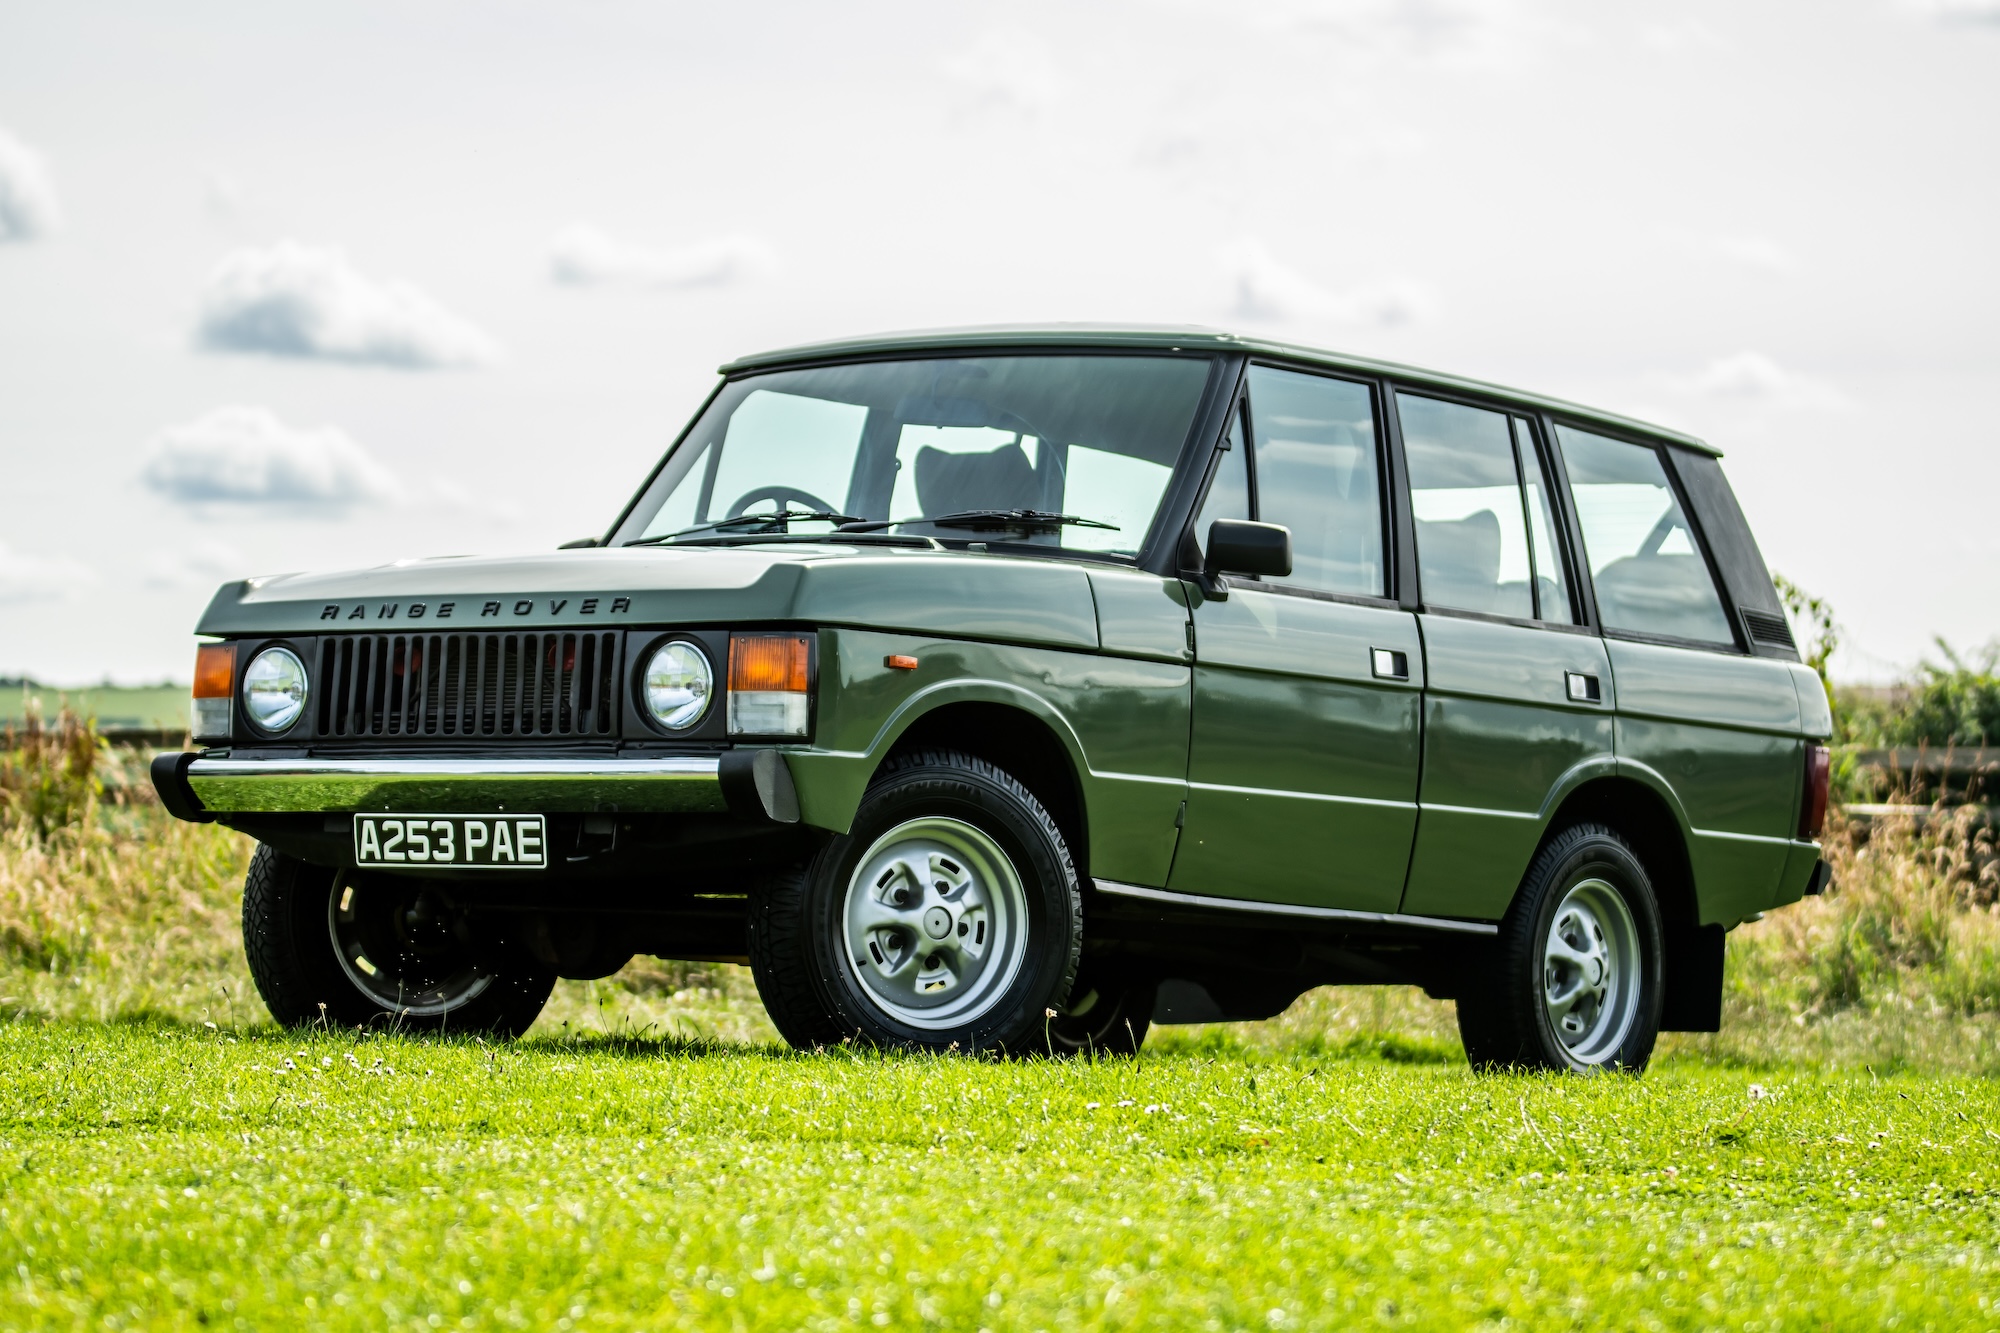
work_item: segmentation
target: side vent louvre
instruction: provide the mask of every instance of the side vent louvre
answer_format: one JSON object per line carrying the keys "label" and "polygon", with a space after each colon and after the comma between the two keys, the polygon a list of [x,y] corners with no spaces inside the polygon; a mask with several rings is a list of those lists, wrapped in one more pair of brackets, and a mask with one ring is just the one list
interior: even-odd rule
{"label": "side vent louvre", "polygon": [[355,737],[466,738],[599,737],[613,735],[617,722],[617,634],[573,633],[361,635],[322,638],[314,690],[318,700],[318,735],[324,738]]}
{"label": "side vent louvre", "polygon": [[1742,616],[1753,643],[1796,650],[1796,645],[1788,624],[1784,616],[1743,609]]}

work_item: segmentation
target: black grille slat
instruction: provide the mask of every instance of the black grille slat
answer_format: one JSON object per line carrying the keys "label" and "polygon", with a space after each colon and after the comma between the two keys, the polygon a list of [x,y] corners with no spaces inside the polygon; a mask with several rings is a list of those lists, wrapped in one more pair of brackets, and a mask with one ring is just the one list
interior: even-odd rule
{"label": "black grille slat", "polygon": [[315,715],[319,736],[329,739],[501,739],[610,737],[616,728],[618,650],[615,633],[452,633],[322,636],[312,686],[319,698]]}

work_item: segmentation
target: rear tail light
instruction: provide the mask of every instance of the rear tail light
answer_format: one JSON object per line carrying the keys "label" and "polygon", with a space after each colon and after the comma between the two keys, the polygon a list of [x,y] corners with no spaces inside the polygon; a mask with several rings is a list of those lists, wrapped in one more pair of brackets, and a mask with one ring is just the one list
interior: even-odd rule
{"label": "rear tail light", "polygon": [[810,709],[810,642],[807,636],[788,634],[746,634],[731,636],[726,730],[733,735],[804,737],[808,733]]}
{"label": "rear tail light", "polygon": [[1808,841],[1816,839],[1824,829],[1830,794],[1830,751],[1826,745],[1814,744],[1808,746],[1806,754],[1806,780],[1800,815],[1799,839]]}
{"label": "rear tail light", "polygon": [[192,692],[190,726],[192,738],[198,742],[228,742],[232,732],[236,649],[234,644],[211,644],[198,647]]}

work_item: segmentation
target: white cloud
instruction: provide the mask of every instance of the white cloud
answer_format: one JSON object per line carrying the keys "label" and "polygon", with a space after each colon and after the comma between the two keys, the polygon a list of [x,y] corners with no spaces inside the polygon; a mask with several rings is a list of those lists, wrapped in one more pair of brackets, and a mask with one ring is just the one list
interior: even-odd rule
{"label": "white cloud", "polygon": [[1786,409],[1834,409],[1848,406],[1849,400],[1838,389],[1820,379],[1784,369],[1766,354],[1747,350],[1734,355],[1718,358],[1693,375],[1674,378],[1676,386],[1686,393],[1745,404]]}
{"label": "white cloud", "polygon": [[944,59],[941,69],[970,95],[976,109],[1013,111],[1035,117],[1054,106],[1062,98],[1062,79],[1045,45],[1026,33],[990,31],[981,34],[971,46]]}
{"label": "white cloud", "polygon": [[1223,246],[1217,255],[1233,290],[1231,310],[1236,317],[1255,323],[1296,323],[1383,328],[1414,322],[1427,316],[1433,303],[1429,291],[1421,283],[1400,279],[1372,283],[1343,292],[1333,292],[1279,261],[1258,237],[1242,237]]}
{"label": "white cloud", "polygon": [[297,511],[340,511],[365,501],[394,502],[402,492],[394,476],[342,431],[334,427],[300,428],[288,426],[266,408],[230,405],[211,411],[193,422],[162,431],[151,443],[140,477],[148,488],[174,501],[195,506],[221,505],[268,506]]}
{"label": "white cloud", "polygon": [[775,271],[777,261],[769,248],[754,238],[739,236],[720,237],[675,250],[656,250],[615,240],[590,225],[578,223],[562,230],[551,239],[549,253],[551,275],[556,282],[574,286],[623,285],[678,289],[731,286],[768,276]]}
{"label": "white cloud", "polygon": [[1705,260],[1718,260],[1734,266],[1776,274],[1793,272],[1801,267],[1801,260],[1795,252],[1771,237],[1756,235],[1715,235],[1670,228],[1657,233],[1665,243],[1686,253]]}
{"label": "white cloud", "polygon": [[145,580],[146,586],[164,590],[194,587],[210,587],[234,577],[241,577],[248,567],[243,553],[231,544],[210,538],[199,538],[160,551],[154,557]]}
{"label": "white cloud", "polygon": [[0,129],[0,243],[36,240],[52,234],[60,225],[60,205],[41,155],[4,129]]}
{"label": "white cloud", "polygon": [[1948,23],[2000,24],[2000,0],[1906,0],[1910,7]]}
{"label": "white cloud", "polygon": [[59,599],[74,589],[95,584],[100,580],[94,570],[67,556],[39,556],[15,551],[4,542],[0,542],[0,604]]}
{"label": "white cloud", "polygon": [[1519,67],[1554,47],[1575,45],[1579,33],[1555,21],[1527,0],[1261,0],[1260,4],[1234,0],[1165,0],[1215,20],[1240,23],[1260,32],[1325,38],[1328,53],[1346,67],[1398,63],[1455,69]]}
{"label": "white cloud", "polygon": [[341,252],[287,241],[268,249],[244,249],[227,256],[212,273],[201,296],[196,339],[204,348],[415,369],[478,366],[496,360],[499,348],[487,334],[404,281],[376,281],[356,271]]}

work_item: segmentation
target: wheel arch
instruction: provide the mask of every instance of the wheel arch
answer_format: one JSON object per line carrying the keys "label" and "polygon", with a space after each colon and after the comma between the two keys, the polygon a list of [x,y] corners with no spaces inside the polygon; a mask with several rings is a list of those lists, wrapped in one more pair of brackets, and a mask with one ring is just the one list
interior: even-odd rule
{"label": "wheel arch", "polygon": [[974,696],[945,699],[904,719],[872,768],[871,777],[893,758],[924,749],[949,749],[989,761],[1021,782],[1046,808],[1069,844],[1079,877],[1087,881],[1089,852],[1087,803],[1081,779],[1080,745],[1059,716],[1044,716],[1041,710],[1025,708],[1016,700]]}
{"label": "wheel arch", "polygon": [[1564,792],[1546,823],[1538,851],[1566,828],[1585,822],[1603,824],[1629,842],[1645,866],[1653,885],[1663,924],[1671,931],[1695,926],[1699,919],[1699,903],[1687,821],[1670,791],[1636,773],[1623,764],[1616,772],[1596,772]]}

